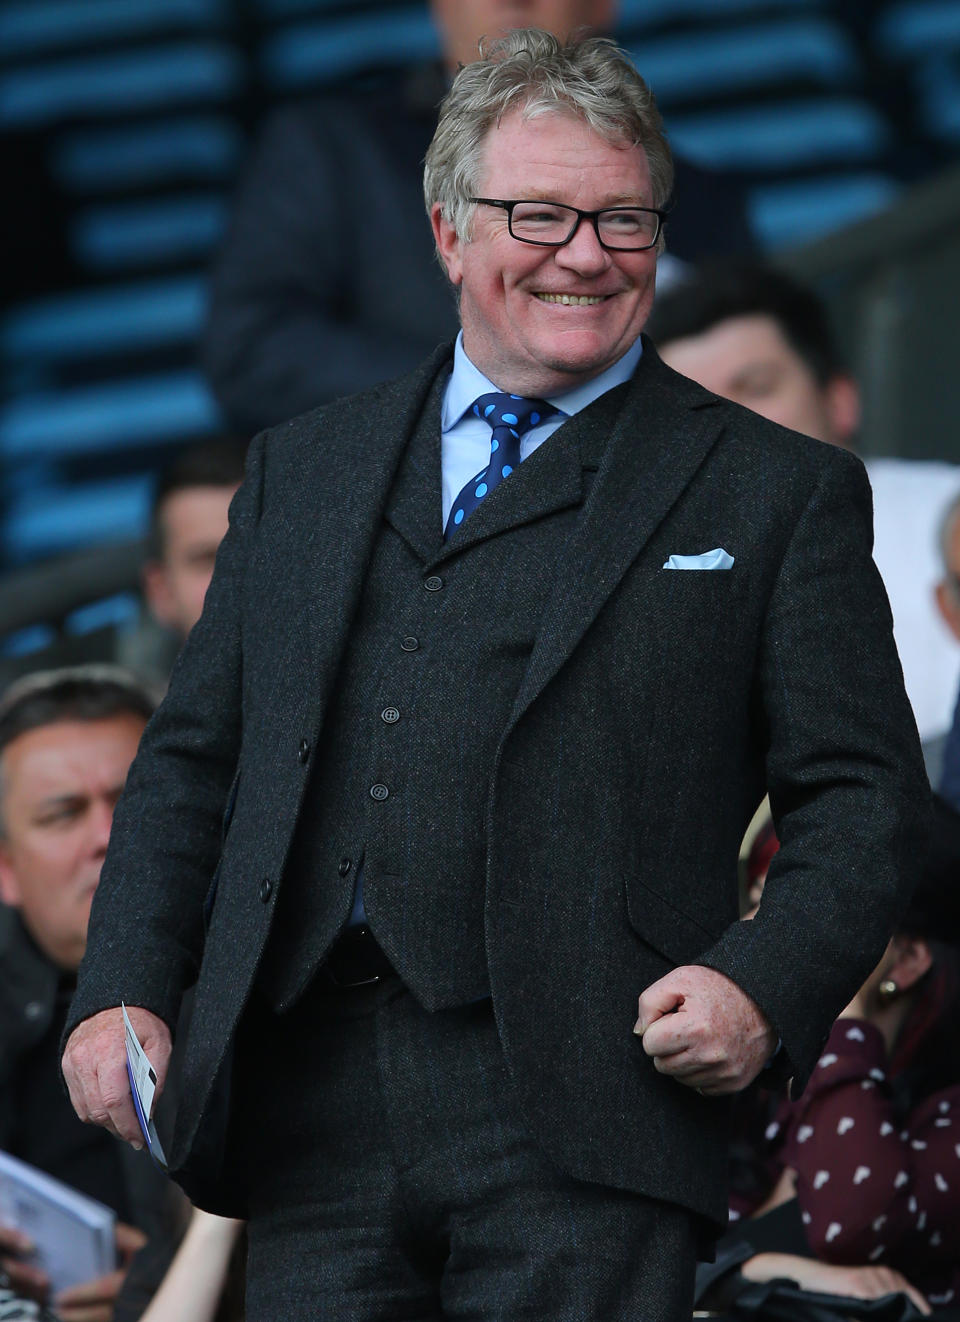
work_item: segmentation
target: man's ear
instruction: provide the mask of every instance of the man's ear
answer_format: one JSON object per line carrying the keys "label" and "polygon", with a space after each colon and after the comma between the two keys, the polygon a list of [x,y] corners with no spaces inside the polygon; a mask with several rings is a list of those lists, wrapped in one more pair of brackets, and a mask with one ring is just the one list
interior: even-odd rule
{"label": "man's ear", "polygon": [[143,566],[142,579],[144,596],[151,614],[162,624],[170,628],[176,628],[176,615],[175,606],[171,596],[166,567],[160,560],[150,560]]}
{"label": "man's ear", "polygon": [[886,976],[896,983],[899,991],[904,992],[916,985],[932,966],[933,958],[929,945],[921,938],[899,935],[894,937],[892,945],[893,963],[886,972]]}
{"label": "man's ear", "polygon": [[934,591],[937,608],[942,618],[956,639],[960,642],[960,602],[956,588],[950,583],[943,579],[936,584]]}
{"label": "man's ear", "polygon": [[452,284],[458,287],[462,282],[462,244],[452,224],[444,217],[441,204],[435,202],[431,208],[430,218],[437,250]]}
{"label": "man's ear", "polygon": [[12,907],[19,907],[22,902],[20,888],[9,855],[5,841],[0,838],[0,902]]}
{"label": "man's ear", "polygon": [[861,403],[859,387],[853,378],[846,374],[838,374],[831,378],[825,387],[826,405],[836,444],[850,447],[854,437],[859,428],[861,419]]}

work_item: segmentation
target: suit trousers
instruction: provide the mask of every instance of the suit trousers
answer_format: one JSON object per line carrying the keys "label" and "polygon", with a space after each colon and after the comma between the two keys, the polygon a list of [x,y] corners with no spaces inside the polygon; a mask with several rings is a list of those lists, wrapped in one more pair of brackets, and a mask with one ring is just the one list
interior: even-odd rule
{"label": "suit trousers", "polygon": [[690,1322],[697,1220],[684,1209],[628,1192],[576,1181],[552,1165],[528,1135],[538,1120],[517,1107],[489,1000],[458,1009],[426,1013],[395,977],[371,987],[337,992],[326,989],[322,973],[295,1008],[281,1016],[255,1000],[238,1033],[229,1158],[233,1172],[244,1172],[249,1222],[247,1317],[288,1322],[495,1322]]}

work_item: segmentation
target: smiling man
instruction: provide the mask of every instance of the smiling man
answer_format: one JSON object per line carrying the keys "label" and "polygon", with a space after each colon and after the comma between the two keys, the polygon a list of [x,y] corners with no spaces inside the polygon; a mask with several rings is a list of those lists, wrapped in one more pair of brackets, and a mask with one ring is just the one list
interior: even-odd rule
{"label": "smiling man", "polygon": [[[306,415],[256,439],[204,608],[129,779],[97,900],[63,1065],[78,1114],[138,1140],[123,1074],[122,998],[162,1077],[182,988],[199,978],[171,1159],[182,1184],[203,1207],[250,1218],[248,1315],[352,1322],[500,1318],[579,1322],[689,1319],[694,1254],[725,1221],[727,1098],[761,1073],[802,1086],[834,1017],[878,958],[916,858],[926,802],[918,748],[870,550],[869,493],[857,459],[778,428],[670,372],[640,334],[650,307],[671,163],[653,98],[625,55],[605,40],[566,46],[539,30],[515,32],[455,78],[426,161],[425,194],[439,257],[459,300],[462,334],[410,376]],[[782,842],[757,919],[738,922],[738,843],[766,784]]]}

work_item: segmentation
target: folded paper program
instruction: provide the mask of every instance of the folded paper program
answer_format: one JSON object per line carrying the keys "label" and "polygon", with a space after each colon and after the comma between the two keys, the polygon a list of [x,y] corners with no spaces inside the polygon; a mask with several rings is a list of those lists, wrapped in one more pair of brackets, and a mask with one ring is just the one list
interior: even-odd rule
{"label": "folded paper program", "polygon": [[710,551],[693,555],[683,555],[677,554],[671,555],[663,565],[663,569],[696,570],[727,570],[733,567],[734,557],[721,548],[716,548]]}

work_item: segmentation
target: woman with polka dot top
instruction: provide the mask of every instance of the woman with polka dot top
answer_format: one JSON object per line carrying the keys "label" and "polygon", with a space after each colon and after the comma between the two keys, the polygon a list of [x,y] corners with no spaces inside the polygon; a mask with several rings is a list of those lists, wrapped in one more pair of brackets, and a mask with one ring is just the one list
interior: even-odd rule
{"label": "woman with polka dot top", "polygon": [[[910,908],[874,972],[837,1020],[809,1083],[796,1101],[759,1096],[741,1103],[732,1169],[731,1228],[721,1245],[717,1267],[703,1270],[700,1293],[713,1301],[733,1298],[744,1283],[788,1279],[806,1290],[872,1299],[898,1290],[908,1294],[921,1312],[960,1317],[960,816],[938,801],[929,862]],[[751,903],[756,907],[776,841],[771,824],[756,840],[748,867]]]}

